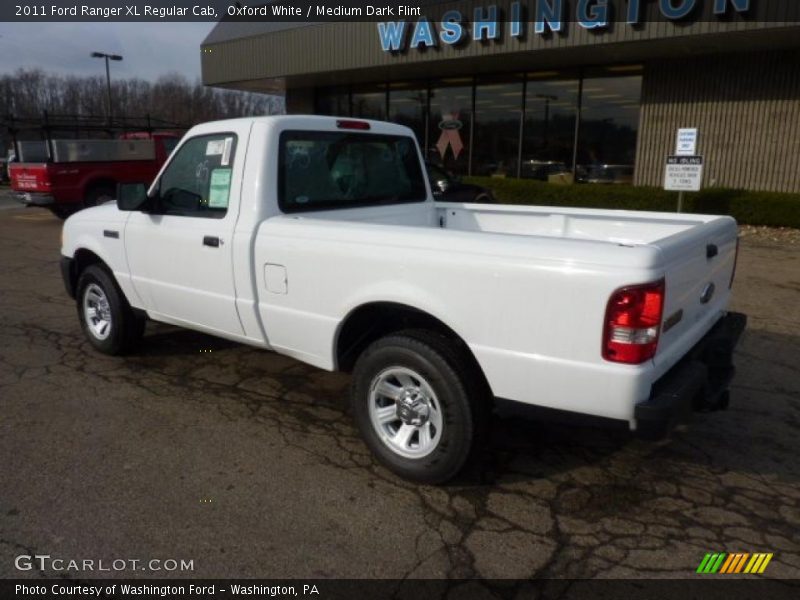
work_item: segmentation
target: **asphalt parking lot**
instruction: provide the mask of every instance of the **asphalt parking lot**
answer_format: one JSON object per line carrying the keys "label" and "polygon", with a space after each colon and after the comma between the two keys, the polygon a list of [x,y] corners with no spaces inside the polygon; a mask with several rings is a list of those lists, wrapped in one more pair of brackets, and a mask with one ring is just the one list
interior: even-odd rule
{"label": "asphalt parking lot", "polygon": [[150,324],[142,347],[132,356],[112,359],[93,352],[81,334],[72,301],[64,293],[57,266],[61,222],[43,211],[19,209],[1,200],[0,242],[0,577],[59,576],[51,570],[16,571],[13,558],[21,554],[43,554],[70,559],[193,559],[193,572],[117,573],[121,576],[402,578],[407,577],[570,578],[691,577],[706,552],[772,552],[775,556],[763,577],[799,578],[800,566],[800,248],[752,236],[743,240],[733,307],[750,315],[750,325],[737,355],[739,371],[728,412],[696,416],[690,428],[657,445],[636,440],[621,432],[498,418],[487,459],[454,484],[441,488],[413,486],[392,476],[373,461],[351,423],[346,401],[347,376],[319,371],[290,359],[191,332]]}

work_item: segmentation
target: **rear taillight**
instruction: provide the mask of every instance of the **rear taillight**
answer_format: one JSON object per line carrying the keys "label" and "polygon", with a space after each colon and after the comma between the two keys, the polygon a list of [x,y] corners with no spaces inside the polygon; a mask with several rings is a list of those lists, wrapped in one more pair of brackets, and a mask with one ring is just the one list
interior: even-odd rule
{"label": "rear taillight", "polygon": [[729,284],[729,289],[732,289],[733,284],[736,272],[738,261],[738,257],[740,246],[740,240],[737,236],[735,255],[733,267]]}
{"label": "rear taillight", "polygon": [[656,352],[662,318],[665,292],[665,283],[663,279],[653,283],[622,288],[614,292],[608,302],[605,318],[602,353],[604,358],[609,361],[630,364],[640,364],[652,358]]}

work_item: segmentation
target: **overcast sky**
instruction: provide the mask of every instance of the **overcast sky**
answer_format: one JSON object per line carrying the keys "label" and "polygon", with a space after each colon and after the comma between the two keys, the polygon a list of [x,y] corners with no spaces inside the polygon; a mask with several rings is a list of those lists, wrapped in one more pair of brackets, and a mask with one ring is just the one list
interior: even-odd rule
{"label": "overcast sky", "polygon": [[53,73],[78,75],[105,74],[103,61],[89,57],[92,51],[121,54],[125,60],[112,63],[112,77],[134,77],[153,80],[166,73],[179,72],[192,82],[200,76],[200,44],[214,25],[209,22],[187,23],[15,23],[1,22],[0,27],[0,73],[10,73],[21,67],[36,67]]}

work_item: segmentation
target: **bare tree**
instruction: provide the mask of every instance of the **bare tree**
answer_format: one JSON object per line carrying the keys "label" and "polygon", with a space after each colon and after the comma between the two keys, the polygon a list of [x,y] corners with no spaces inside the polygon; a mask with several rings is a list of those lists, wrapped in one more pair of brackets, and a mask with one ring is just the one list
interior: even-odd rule
{"label": "bare tree", "polygon": [[[284,112],[283,97],[205,87],[199,80],[192,83],[179,73],[169,73],[152,82],[136,78],[112,80],[112,112],[116,118],[123,119],[143,116],[180,123],[188,126],[204,121],[245,116],[277,114]],[[19,69],[14,73],[0,76],[0,118],[10,115],[17,117],[41,117],[45,111],[52,114],[107,117],[105,78],[97,76],[67,76],[47,73],[37,69]],[[0,141],[7,147],[6,131],[0,131]]]}

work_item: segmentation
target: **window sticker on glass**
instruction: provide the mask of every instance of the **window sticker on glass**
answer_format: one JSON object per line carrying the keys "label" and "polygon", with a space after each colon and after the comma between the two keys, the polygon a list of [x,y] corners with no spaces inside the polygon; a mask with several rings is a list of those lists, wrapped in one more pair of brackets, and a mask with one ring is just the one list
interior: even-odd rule
{"label": "window sticker on glass", "polygon": [[230,160],[230,156],[232,145],[233,137],[227,137],[224,141],[221,162],[221,166],[228,166]]}
{"label": "window sticker on glass", "polygon": [[214,169],[211,174],[210,183],[209,200],[208,204],[209,208],[227,208],[228,204],[231,179],[231,169]]}
{"label": "window sticker on glass", "polygon": [[215,156],[222,155],[224,151],[225,147],[225,140],[212,140],[207,142],[206,149],[206,156]]}

